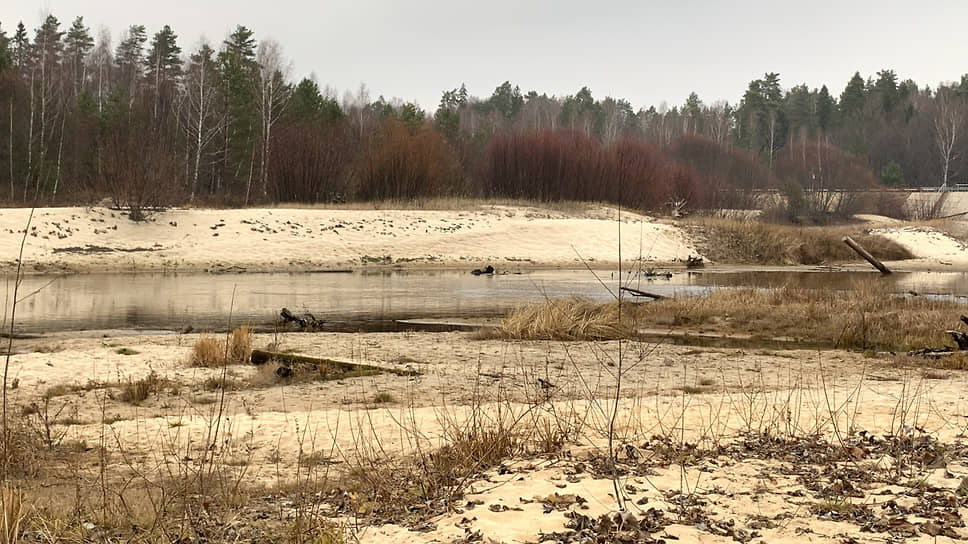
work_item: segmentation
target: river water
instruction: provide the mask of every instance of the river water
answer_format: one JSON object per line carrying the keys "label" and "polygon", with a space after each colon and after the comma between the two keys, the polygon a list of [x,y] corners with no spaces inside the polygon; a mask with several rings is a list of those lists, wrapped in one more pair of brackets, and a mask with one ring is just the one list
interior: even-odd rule
{"label": "river water", "polygon": [[[166,330],[220,330],[243,323],[259,327],[271,326],[284,306],[298,314],[308,312],[326,321],[331,330],[377,330],[391,328],[395,320],[406,319],[495,317],[514,307],[546,297],[579,296],[597,300],[608,300],[620,282],[612,273],[583,270],[547,270],[494,276],[474,276],[462,271],[391,271],[336,273],[265,273],[221,274],[193,273],[87,274],[55,277],[33,276],[23,279],[16,318],[17,330],[28,333],[76,330],[127,329]],[[959,272],[911,272],[882,277],[873,272],[725,270],[677,271],[669,278],[649,279],[632,275],[622,281],[627,286],[662,295],[691,295],[719,287],[778,287],[787,285],[813,289],[852,289],[861,281],[886,282],[895,292],[968,296],[968,274]],[[8,295],[0,295],[0,308],[9,319],[13,278],[0,279]]]}

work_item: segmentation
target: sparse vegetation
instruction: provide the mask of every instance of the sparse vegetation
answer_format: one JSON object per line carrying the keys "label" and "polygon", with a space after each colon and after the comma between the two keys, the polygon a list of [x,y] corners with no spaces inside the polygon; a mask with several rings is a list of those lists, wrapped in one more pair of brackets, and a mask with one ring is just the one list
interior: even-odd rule
{"label": "sparse vegetation", "polygon": [[702,253],[714,262],[742,264],[785,265],[798,264],[811,265],[855,261],[859,259],[855,253],[842,242],[843,236],[849,235],[877,258],[888,261],[909,259],[913,257],[911,253],[896,243],[885,238],[868,234],[859,228],[850,226],[832,227],[809,227],[771,224],[752,219],[748,220],[704,218],[690,221],[691,228],[700,235]]}
{"label": "sparse vegetation", "polygon": [[248,327],[243,326],[234,330],[223,339],[206,335],[202,335],[196,342],[189,362],[191,366],[213,368],[224,366],[228,364],[247,364],[252,348],[252,332]]}
{"label": "sparse vegetation", "polygon": [[395,402],[395,399],[391,393],[387,392],[380,392],[373,396],[372,401],[375,404],[383,404]]}
{"label": "sparse vegetation", "polygon": [[725,334],[742,334],[755,340],[783,337],[830,348],[885,350],[903,351],[945,345],[950,341],[943,332],[954,324],[964,308],[957,301],[918,297],[898,297],[873,283],[861,283],[856,289],[840,292],[792,288],[719,290],[706,296],[674,298],[645,303],[625,303],[619,324],[617,303],[594,303],[579,299],[556,299],[519,308],[508,315],[497,329],[481,334],[514,339],[548,339],[567,340],[635,338],[640,328],[700,328]]}
{"label": "sparse vegetation", "polygon": [[128,379],[120,384],[120,390],[117,396],[118,400],[122,402],[135,405],[139,405],[148,399],[151,395],[159,392],[167,382],[152,370],[148,375],[142,378],[135,380]]}

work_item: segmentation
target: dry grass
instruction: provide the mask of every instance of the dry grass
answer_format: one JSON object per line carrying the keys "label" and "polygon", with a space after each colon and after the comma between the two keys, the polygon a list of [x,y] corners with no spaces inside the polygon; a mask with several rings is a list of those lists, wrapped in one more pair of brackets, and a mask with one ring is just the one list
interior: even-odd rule
{"label": "dry grass", "polygon": [[135,405],[138,405],[148,399],[150,395],[158,393],[163,388],[166,381],[153,371],[145,377],[137,380],[128,380],[120,384],[120,391],[117,397],[119,401]]}
{"label": "dry grass", "polygon": [[[593,303],[579,298],[550,299],[552,300],[519,308],[503,319],[496,333],[496,337],[518,339],[541,340],[585,340],[627,338],[635,335],[638,309],[629,303],[623,306],[625,313],[621,323],[618,322],[618,305]],[[483,331],[482,336],[493,334],[492,331]]]}
{"label": "dry grass", "polygon": [[203,335],[195,343],[190,361],[190,366],[214,368],[223,366],[227,364],[244,364],[248,361],[252,347],[252,332],[248,327],[243,326],[234,330],[224,339]]}
{"label": "dry grass", "polygon": [[0,488],[0,522],[0,544],[11,544],[19,542],[21,527],[26,516],[26,512],[21,491],[17,488],[5,482]]}
{"label": "dry grass", "polygon": [[830,227],[805,227],[770,224],[754,220],[740,220],[705,218],[686,224],[699,232],[704,240],[700,249],[711,261],[724,263],[785,265],[792,264],[814,265],[823,263],[856,261],[860,258],[842,242],[843,236],[848,235],[878,258],[884,260],[901,260],[913,258],[910,252],[893,241],[866,233],[862,228],[854,226]]}
{"label": "dry grass", "polygon": [[553,300],[520,308],[506,317],[497,329],[486,334],[507,339],[561,340],[615,339],[635,337],[637,330],[645,328],[681,328],[728,334],[752,335],[753,340],[783,337],[796,339],[825,347],[903,351],[945,345],[950,341],[943,331],[956,325],[963,306],[953,301],[933,300],[920,297],[898,297],[874,283],[863,283],[848,291],[816,291],[793,288],[782,288],[765,290],[743,289],[717,291],[706,297],[668,299],[647,303],[624,303],[622,311],[622,323],[618,322],[618,303],[598,304],[575,298]]}
{"label": "dry grass", "polygon": [[525,452],[525,442],[521,432],[511,423],[486,424],[479,421],[458,422],[450,421],[445,426],[446,443],[442,447],[405,458],[391,458],[372,456],[354,463],[348,472],[343,474],[338,484],[339,488],[347,490],[352,497],[356,497],[355,511],[365,516],[373,515],[382,520],[400,520],[412,515],[412,505],[418,504],[429,513],[443,513],[451,502],[461,496],[470,478],[508,459]]}

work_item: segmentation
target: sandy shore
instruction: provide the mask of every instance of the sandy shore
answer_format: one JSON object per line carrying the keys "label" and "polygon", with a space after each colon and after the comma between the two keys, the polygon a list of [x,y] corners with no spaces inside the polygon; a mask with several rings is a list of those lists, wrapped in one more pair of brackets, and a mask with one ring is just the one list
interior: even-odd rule
{"label": "sandy shore", "polygon": [[[619,233],[616,210],[594,206],[573,214],[526,207],[483,205],[472,211],[300,209],[174,209],[152,215],[147,222],[132,222],[119,212],[103,208],[42,208],[35,212],[26,241],[25,259],[30,272],[144,270],[219,271],[229,269],[257,271],[294,271],[372,266],[444,266],[474,268],[490,264],[499,267],[503,264],[580,267],[587,263],[600,267],[618,261]],[[622,216],[622,258],[668,263],[699,253],[680,229],[645,216],[625,212]],[[2,209],[0,213],[0,268],[8,270],[14,265],[29,209]]]}
{"label": "sandy shore", "polygon": [[[616,511],[617,503],[604,461],[607,400],[615,389],[608,362],[617,360],[616,342],[510,342],[476,339],[469,333],[292,334],[255,336],[255,345],[385,367],[420,371],[420,376],[383,375],[285,385],[251,364],[227,367],[231,387],[224,395],[209,386],[222,370],[187,366],[196,335],[129,336],[96,338],[58,337],[18,341],[11,368],[13,406],[41,408],[27,420],[39,422],[50,413],[56,442],[87,452],[107,436],[110,470],[132,469],[152,481],[178,465],[190,471],[209,450],[224,466],[245,472],[246,485],[285,489],[301,474],[335,474],[385,456],[401,458],[444,444],[455,428],[475,417],[507,422],[508,430],[541,441],[541,429],[557,429],[567,437],[560,452],[520,454],[466,482],[466,495],[446,512],[404,520],[378,522],[380,505],[354,498],[358,512],[348,520],[335,509],[329,514],[350,524],[361,542],[538,542],[542,534],[568,533],[577,514],[593,519]],[[872,510],[871,519],[896,519],[890,503],[910,509],[903,519],[916,541],[945,542],[968,535],[950,516],[968,514],[966,506],[951,508],[946,526],[930,507],[920,508],[910,489],[929,489],[947,502],[968,472],[968,460],[958,443],[965,430],[965,373],[899,368],[889,353],[872,357],[840,351],[720,349],[629,343],[616,435],[622,464],[620,483],[630,512],[638,518],[662,517],[654,536],[689,542],[798,542],[805,533],[817,542],[881,542],[899,528],[823,511],[841,505]],[[155,375],[159,387],[140,403],[125,402],[120,385]],[[258,527],[267,514],[279,516],[278,506],[256,503],[236,514],[235,522]],[[93,451],[73,460],[81,475],[98,467]],[[910,456],[884,440],[900,434],[911,442]],[[931,522],[948,533],[933,541]],[[928,445],[941,458],[924,459]],[[575,533],[560,542],[583,542]],[[207,447],[217,423],[217,441]]]}

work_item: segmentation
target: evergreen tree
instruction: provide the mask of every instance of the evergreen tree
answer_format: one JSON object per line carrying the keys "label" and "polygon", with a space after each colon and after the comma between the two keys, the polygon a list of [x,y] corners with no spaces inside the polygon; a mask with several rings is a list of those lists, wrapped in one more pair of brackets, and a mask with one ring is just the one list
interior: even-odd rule
{"label": "evergreen tree", "polygon": [[55,67],[59,64],[64,47],[63,39],[65,32],[60,30],[60,23],[54,15],[48,15],[41,26],[35,30],[34,47],[35,45],[34,56],[41,67],[51,73]]}
{"label": "evergreen tree", "polygon": [[0,71],[4,71],[12,66],[12,60],[10,48],[10,40],[0,25]]}
{"label": "evergreen tree", "polygon": [[86,57],[94,47],[94,41],[88,29],[83,23],[83,17],[78,16],[74,20],[70,29],[68,30],[66,40],[66,56],[69,63],[71,76],[72,92],[75,97],[78,94],[82,85],[85,76],[83,72],[85,65],[84,61]]}
{"label": "evergreen tree", "polygon": [[859,72],[855,72],[841,95],[840,104],[840,112],[846,117],[852,117],[857,118],[861,115],[866,102],[866,90],[864,81]]}
{"label": "evergreen tree", "polygon": [[223,49],[218,56],[217,64],[222,86],[222,92],[225,102],[227,128],[225,136],[223,153],[226,179],[232,182],[248,184],[251,180],[255,155],[255,142],[256,130],[259,125],[258,115],[259,107],[256,91],[259,87],[259,67],[255,60],[255,43],[253,31],[239,24],[223,43]]}
{"label": "evergreen tree", "polygon": [[304,78],[295,87],[289,104],[288,111],[289,116],[297,120],[314,119],[321,115],[323,109],[324,99],[320,92],[318,84],[313,80],[309,78]]}
{"label": "evergreen tree", "polygon": [[826,133],[832,127],[834,114],[837,106],[826,85],[823,85],[820,90],[817,96],[816,107],[817,111],[816,115],[817,119],[817,125],[821,132]]}
{"label": "evergreen tree", "polygon": [[21,20],[18,24],[16,32],[13,38],[13,57],[14,63],[18,70],[24,70],[26,66],[29,56],[29,39],[26,28]]}
{"label": "evergreen tree", "polygon": [[524,99],[519,86],[512,87],[510,81],[506,81],[497,87],[488,101],[491,108],[501,114],[505,119],[510,120],[519,112],[524,103]]}
{"label": "evergreen tree", "polygon": [[129,95],[133,95],[142,74],[142,67],[144,63],[144,46],[147,41],[147,35],[144,25],[131,25],[119,44],[115,54],[115,62],[120,74],[119,84]]}
{"label": "evergreen tree", "polygon": [[466,85],[462,83],[461,88],[443,92],[440,103],[434,117],[434,121],[438,131],[448,140],[452,143],[456,142],[458,136],[460,123],[460,110],[467,105],[468,95]]}
{"label": "evergreen tree", "polygon": [[881,181],[886,185],[893,187],[902,187],[905,185],[903,169],[897,162],[892,160],[881,169]]}
{"label": "evergreen tree", "polygon": [[168,24],[153,36],[147,56],[145,60],[146,78],[154,86],[153,115],[157,119],[163,94],[166,94],[164,88],[168,86],[180,73],[182,62],[180,57],[181,49],[176,43],[177,37]]}
{"label": "evergreen tree", "polygon": [[182,63],[180,56],[182,49],[176,44],[177,36],[168,24],[153,36],[145,62],[146,74],[147,78],[167,78],[177,75],[180,71]]}
{"label": "evergreen tree", "polygon": [[792,134],[802,131],[807,135],[812,133],[815,127],[815,122],[814,105],[816,92],[811,92],[805,84],[801,84],[793,87],[788,92],[785,98],[784,110],[786,118]]}
{"label": "evergreen tree", "polygon": [[899,100],[897,81],[897,74],[892,70],[886,69],[877,72],[877,79],[873,86],[873,93],[877,95],[880,100],[882,112],[885,114],[891,113]]}
{"label": "evergreen tree", "polygon": [[400,107],[397,115],[402,122],[412,131],[422,126],[425,120],[426,116],[425,112],[412,102],[407,102]]}

